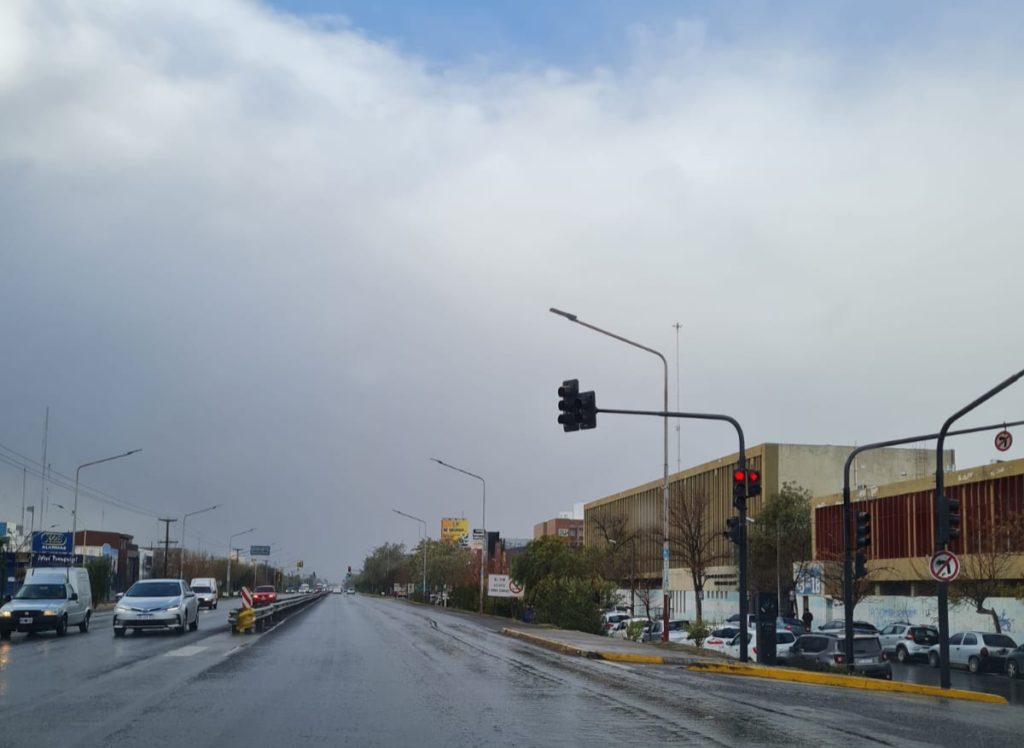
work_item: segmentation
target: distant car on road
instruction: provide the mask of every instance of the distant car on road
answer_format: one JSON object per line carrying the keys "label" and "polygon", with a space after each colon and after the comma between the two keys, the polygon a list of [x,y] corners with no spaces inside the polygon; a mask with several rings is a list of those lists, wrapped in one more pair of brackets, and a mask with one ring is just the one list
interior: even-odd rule
{"label": "distant car on road", "polygon": [[198,602],[200,608],[205,607],[216,610],[219,597],[219,588],[216,578],[197,578],[192,580],[189,586],[196,595]]}
{"label": "distant car on road", "polygon": [[[965,667],[972,673],[988,670],[996,672],[1004,672],[1010,653],[1017,648],[1016,642],[1008,635],[974,631],[956,633],[949,638],[949,666],[954,667]],[[940,663],[939,643],[929,649],[928,660],[931,667],[939,667]]]}
{"label": "distant car on road", "polygon": [[132,585],[115,606],[113,617],[113,629],[115,637],[123,637],[128,629],[136,630],[151,629],[174,630],[181,634],[189,630],[195,631],[198,627],[198,601],[196,596],[182,579],[148,579],[139,581]]}
{"label": "distant car on road", "polygon": [[894,658],[901,663],[908,663],[918,658],[927,660],[929,649],[938,642],[939,632],[934,626],[924,625],[916,625],[905,622],[898,622],[882,628],[879,634],[884,654],[890,658]]}
{"label": "distant car on road", "polygon": [[298,590],[299,594],[306,594],[310,593],[310,586],[304,583],[300,585]]}
{"label": "distant car on road", "polygon": [[272,585],[262,585],[256,587],[253,594],[253,606],[257,607],[277,602],[277,597],[276,588]]}
{"label": "distant car on road", "polygon": [[32,635],[39,631],[52,630],[59,636],[64,636],[71,625],[77,625],[82,633],[87,633],[90,625],[92,602],[90,582],[87,570],[80,567],[31,569],[27,570],[23,585],[9,602],[0,607],[0,638],[9,639],[15,630]]}
{"label": "distant car on road", "polygon": [[356,591],[355,590],[353,587],[349,587],[347,590],[347,594],[352,595],[354,595]]}

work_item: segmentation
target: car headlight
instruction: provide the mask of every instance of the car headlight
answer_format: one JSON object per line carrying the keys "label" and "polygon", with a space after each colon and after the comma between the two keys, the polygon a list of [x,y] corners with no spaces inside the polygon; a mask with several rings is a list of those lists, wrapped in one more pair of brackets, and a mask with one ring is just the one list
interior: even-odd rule
{"label": "car headlight", "polygon": [[180,608],[180,603],[174,603],[170,605],[169,605],[165,608],[162,610],[169,611],[176,611]]}
{"label": "car headlight", "polygon": [[57,614],[59,613],[55,610],[49,609],[43,611],[42,615],[45,617],[51,617],[59,615]]}
{"label": "car headlight", "polygon": [[0,611],[0,617],[5,618],[9,618],[12,616],[12,612],[8,610],[3,610],[5,611]]}

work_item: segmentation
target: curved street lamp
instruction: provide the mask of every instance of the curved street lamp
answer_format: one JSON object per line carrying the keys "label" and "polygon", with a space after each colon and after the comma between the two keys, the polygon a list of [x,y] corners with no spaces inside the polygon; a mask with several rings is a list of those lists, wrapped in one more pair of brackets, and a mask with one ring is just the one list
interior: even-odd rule
{"label": "curved street lamp", "polygon": [[433,457],[429,459],[443,466],[477,479],[481,481],[483,485],[482,516],[482,523],[483,541],[481,549],[480,586],[479,613],[483,614],[485,590],[484,584],[487,555],[486,507],[486,480],[481,476],[449,464],[439,459]]}

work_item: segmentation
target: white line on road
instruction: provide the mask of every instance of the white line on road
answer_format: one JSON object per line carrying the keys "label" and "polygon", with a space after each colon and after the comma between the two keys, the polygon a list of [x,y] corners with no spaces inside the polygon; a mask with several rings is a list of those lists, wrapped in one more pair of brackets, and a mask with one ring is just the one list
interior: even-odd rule
{"label": "white line on road", "polygon": [[205,646],[192,645],[188,645],[168,652],[163,656],[176,657],[188,657],[193,656],[207,649]]}

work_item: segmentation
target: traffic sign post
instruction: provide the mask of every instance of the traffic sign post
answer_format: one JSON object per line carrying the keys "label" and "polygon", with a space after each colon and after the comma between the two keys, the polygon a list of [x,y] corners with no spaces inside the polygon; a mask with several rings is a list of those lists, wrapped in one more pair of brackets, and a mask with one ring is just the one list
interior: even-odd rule
{"label": "traffic sign post", "polygon": [[937,582],[952,582],[956,580],[960,572],[961,565],[959,559],[952,551],[946,550],[941,550],[934,553],[930,560],[929,569],[931,575]]}
{"label": "traffic sign post", "polygon": [[1012,434],[1005,429],[996,434],[994,441],[995,448],[1001,452],[1008,451],[1012,445],[1013,441]]}

